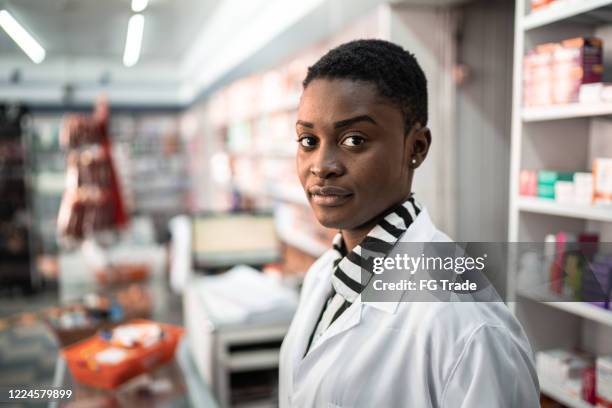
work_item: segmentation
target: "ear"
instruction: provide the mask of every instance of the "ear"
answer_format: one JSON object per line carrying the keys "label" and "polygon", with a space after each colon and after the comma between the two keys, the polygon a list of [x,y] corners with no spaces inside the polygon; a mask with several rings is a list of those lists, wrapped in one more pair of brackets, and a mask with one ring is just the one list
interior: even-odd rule
{"label": "ear", "polygon": [[408,149],[408,155],[409,165],[413,170],[420,166],[422,162],[426,159],[431,143],[431,133],[428,127],[422,127],[418,122],[408,135],[408,141],[407,145]]}

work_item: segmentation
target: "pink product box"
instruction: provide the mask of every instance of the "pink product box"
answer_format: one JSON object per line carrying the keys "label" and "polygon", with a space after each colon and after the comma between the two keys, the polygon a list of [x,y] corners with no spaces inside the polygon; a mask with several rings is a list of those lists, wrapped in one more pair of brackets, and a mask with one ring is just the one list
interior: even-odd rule
{"label": "pink product box", "polygon": [[566,40],[556,47],[553,56],[553,81],[555,85],[553,89],[553,103],[563,104],[566,103],[574,103],[579,101],[580,89],[583,84],[601,82],[603,70],[602,59],[602,41],[596,38],[576,38],[574,39]]}
{"label": "pink product box", "polygon": [[519,189],[520,195],[525,196],[537,196],[537,172],[532,170],[521,170],[519,178],[519,185],[520,183]]}
{"label": "pink product box", "polygon": [[581,86],[585,84],[601,82],[603,70],[602,43],[600,39],[592,37],[582,38],[567,39],[560,43],[553,43],[543,44],[528,52],[524,58],[524,100],[525,106],[535,106],[574,103],[579,101]]}

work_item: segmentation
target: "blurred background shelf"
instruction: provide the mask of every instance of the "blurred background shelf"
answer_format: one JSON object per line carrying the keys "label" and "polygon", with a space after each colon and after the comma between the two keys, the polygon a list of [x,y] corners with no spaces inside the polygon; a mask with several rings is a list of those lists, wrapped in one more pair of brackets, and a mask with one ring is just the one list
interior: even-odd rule
{"label": "blurred background shelf", "polygon": [[606,222],[612,222],[612,207],[601,207],[558,203],[552,200],[532,197],[520,197],[517,201],[517,206],[520,211],[541,214],[552,215],[575,218]]}
{"label": "blurred background shelf", "polygon": [[[584,318],[612,327],[612,311],[583,302],[573,301],[564,301],[560,299],[559,301],[549,301],[552,295],[550,293],[543,296],[539,294],[522,290],[518,294],[523,297],[533,300],[542,304],[543,305],[567,312],[580,317]],[[546,301],[541,300],[545,297]]]}
{"label": "blurred background shelf", "polygon": [[541,392],[545,394],[568,407],[573,408],[595,408],[595,406],[590,404],[587,402],[579,399],[569,394],[560,387],[552,382],[547,380],[543,375],[539,375],[540,385]]}
{"label": "blurred background shelf", "polygon": [[576,104],[561,105],[542,107],[534,107],[524,108],[521,115],[523,122],[535,122],[567,119],[576,118],[582,118],[602,116],[608,116],[612,115],[612,103],[587,104],[575,103]]}
{"label": "blurred background shelf", "polygon": [[[529,30],[539,28],[557,22],[576,18],[581,22],[600,23],[612,21],[612,14],[608,14],[612,1],[608,0],[567,0],[562,3],[553,4],[544,9],[530,13],[523,17],[521,23],[522,30]],[[606,8],[606,10],[600,10],[598,9]],[[596,14],[591,12],[597,11]]]}

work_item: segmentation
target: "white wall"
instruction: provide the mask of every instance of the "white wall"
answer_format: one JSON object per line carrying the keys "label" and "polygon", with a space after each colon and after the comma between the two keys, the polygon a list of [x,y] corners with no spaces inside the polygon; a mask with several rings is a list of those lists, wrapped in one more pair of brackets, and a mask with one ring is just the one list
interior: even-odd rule
{"label": "white wall", "polygon": [[429,125],[432,135],[432,145],[428,157],[421,167],[416,171],[413,190],[417,199],[425,205],[437,226],[452,237],[456,234],[454,209],[456,201],[454,173],[455,147],[455,131],[454,108],[455,87],[451,76],[456,52],[455,41],[453,36],[455,17],[453,10],[448,7],[433,7],[398,5],[384,5],[381,10],[382,18],[386,20],[388,25],[388,39],[415,54],[428,79],[429,107]]}

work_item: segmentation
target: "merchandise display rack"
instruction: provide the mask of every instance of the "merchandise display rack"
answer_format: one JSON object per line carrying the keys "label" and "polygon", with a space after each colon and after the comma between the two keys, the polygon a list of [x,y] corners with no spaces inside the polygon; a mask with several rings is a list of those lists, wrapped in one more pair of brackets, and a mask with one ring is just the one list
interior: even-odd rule
{"label": "merchandise display rack", "polygon": [[[380,38],[382,30],[378,12],[364,16],[358,23],[346,28],[335,35],[303,49],[285,61],[265,71],[237,80],[214,94],[204,108],[207,132],[202,135],[207,149],[201,148],[200,156],[208,156],[208,160],[199,160],[192,168],[192,178],[200,178],[219,162],[221,177],[213,182],[210,189],[202,189],[195,201],[205,203],[214,202],[216,207],[246,210],[274,209],[275,219],[278,235],[283,244],[309,257],[312,261],[328,249],[335,231],[323,228],[314,218],[296,172],[296,158],[297,146],[295,134],[295,124],[302,88],[302,80],[306,75],[308,67],[329,49],[356,35]],[[195,155],[199,148],[195,142],[190,154]]]}
{"label": "merchandise display rack", "polygon": [[[530,0],[516,0],[514,56],[513,99],[509,221],[509,242],[544,242],[547,234],[563,231],[578,233],[585,231],[599,233],[601,242],[612,242],[612,208],[583,205],[561,204],[551,200],[519,196],[519,175],[522,169],[544,170],[549,169],[568,170],[589,169],[595,154],[609,156],[609,147],[612,142],[609,138],[608,125],[601,120],[612,115],[612,103],[590,104],[574,104],[523,108],[523,57],[528,49],[547,42],[556,42],[575,37],[598,36],[606,44],[612,43],[612,0],[561,0],[537,11],[530,11]],[[612,329],[612,311],[581,302],[545,301],[535,294],[517,290],[511,284],[507,301],[525,328],[535,351],[557,348],[577,348],[599,355],[612,353],[609,340]],[[590,407],[593,406],[571,395],[542,376],[540,380],[542,393],[570,407]],[[509,282],[517,281],[518,271],[509,271]],[[604,152],[597,151],[605,145]]]}
{"label": "merchandise display rack", "polygon": [[605,222],[612,222],[612,211],[603,207],[599,207],[583,205],[567,204],[561,204],[550,200],[531,197],[520,197],[517,201],[517,205],[520,211],[527,212],[552,215]]}

